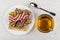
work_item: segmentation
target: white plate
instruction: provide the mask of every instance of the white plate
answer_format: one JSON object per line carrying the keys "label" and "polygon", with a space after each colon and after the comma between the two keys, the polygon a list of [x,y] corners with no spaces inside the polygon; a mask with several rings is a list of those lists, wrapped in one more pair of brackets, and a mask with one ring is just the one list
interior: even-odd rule
{"label": "white plate", "polygon": [[[8,9],[4,17],[4,25],[9,32],[15,35],[22,35],[26,34],[32,30],[34,23],[34,15],[31,10],[27,7],[22,5],[16,5]],[[19,30],[21,31],[16,30],[12,30],[8,29],[8,23],[9,25],[8,18],[9,12],[13,11],[17,8],[23,9],[27,9],[31,11],[31,16],[30,16],[32,23],[27,26],[29,27],[27,31],[23,31]]]}

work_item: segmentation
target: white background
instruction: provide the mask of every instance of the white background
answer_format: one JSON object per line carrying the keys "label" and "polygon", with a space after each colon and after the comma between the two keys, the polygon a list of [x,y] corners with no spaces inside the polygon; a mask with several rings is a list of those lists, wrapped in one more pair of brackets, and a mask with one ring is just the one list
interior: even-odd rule
{"label": "white background", "polygon": [[[60,0],[0,0],[0,40],[60,40]],[[48,13],[45,12],[32,7],[28,4],[31,2],[35,2],[36,3],[41,7],[48,10],[56,13],[56,16],[53,16],[51,15],[54,19],[55,22],[54,29],[52,32],[46,33],[42,33],[37,30],[38,29],[33,29],[31,32],[26,35],[22,36],[18,36],[10,34],[5,28],[3,21],[5,20],[3,20],[4,18],[4,14],[5,16],[6,12],[8,9],[9,8],[12,6],[17,5],[25,5],[29,7],[33,12],[35,15],[36,18],[37,16],[45,13],[48,14]],[[50,15],[51,14],[49,14],[49,15]]]}

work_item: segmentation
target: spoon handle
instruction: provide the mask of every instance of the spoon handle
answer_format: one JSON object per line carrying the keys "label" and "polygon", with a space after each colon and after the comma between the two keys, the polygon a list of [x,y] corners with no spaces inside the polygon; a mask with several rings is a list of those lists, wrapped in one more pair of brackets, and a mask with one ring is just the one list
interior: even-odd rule
{"label": "spoon handle", "polygon": [[42,8],[37,8],[40,9],[53,15],[53,16],[57,15],[55,13],[48,11]]}

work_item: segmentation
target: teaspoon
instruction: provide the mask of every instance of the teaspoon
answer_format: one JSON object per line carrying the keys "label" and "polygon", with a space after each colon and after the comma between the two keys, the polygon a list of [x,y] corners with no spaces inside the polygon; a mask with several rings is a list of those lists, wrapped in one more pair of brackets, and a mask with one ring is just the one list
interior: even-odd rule
{"label": "teaspoon", "polygon": [[42,10],[49,13],[54,16],[57,15],[55,13],[48,11],[42,8],[39,8],[37,4],[33,2],[31,2],[30,5],[34,7]]}

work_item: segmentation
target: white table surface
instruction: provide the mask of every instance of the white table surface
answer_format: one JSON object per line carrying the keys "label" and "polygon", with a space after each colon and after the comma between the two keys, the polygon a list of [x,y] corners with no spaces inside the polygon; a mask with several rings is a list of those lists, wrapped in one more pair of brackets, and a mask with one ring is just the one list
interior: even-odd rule
{"label": "white table surface", "polygon": [[[0,0],[0,40],[60,40],[60,0]],[[41,10],[38,10],[38,9],[34,8],[33,7],[29,6],[29,4],[30,2],[34,2],[37,3],[39,6],[43,8],[56,13],[56,16],[53,16],[51,15],[54,18],[54,21],[55,21],[54,30],[52,32],[49,32],[49,33],[42,33],[38,31],[37,29],[34,29],[29,33],[27,35],[24,35],[24,36],[16,36],[16,35],[13,35],[9,33],[5,28],[5,27],[3,22],[4,16],[6,14],[6,12],[8,10],[8,8],[10,8],[11,6],[13,6],[13,5],[25,5],[28,6],[29,8],[32,9],[32,11],[33,11],[36,17],[39,15],[44,14],[44,13],[49,14]],[[49,15],[50,15],[50,14]]]}

